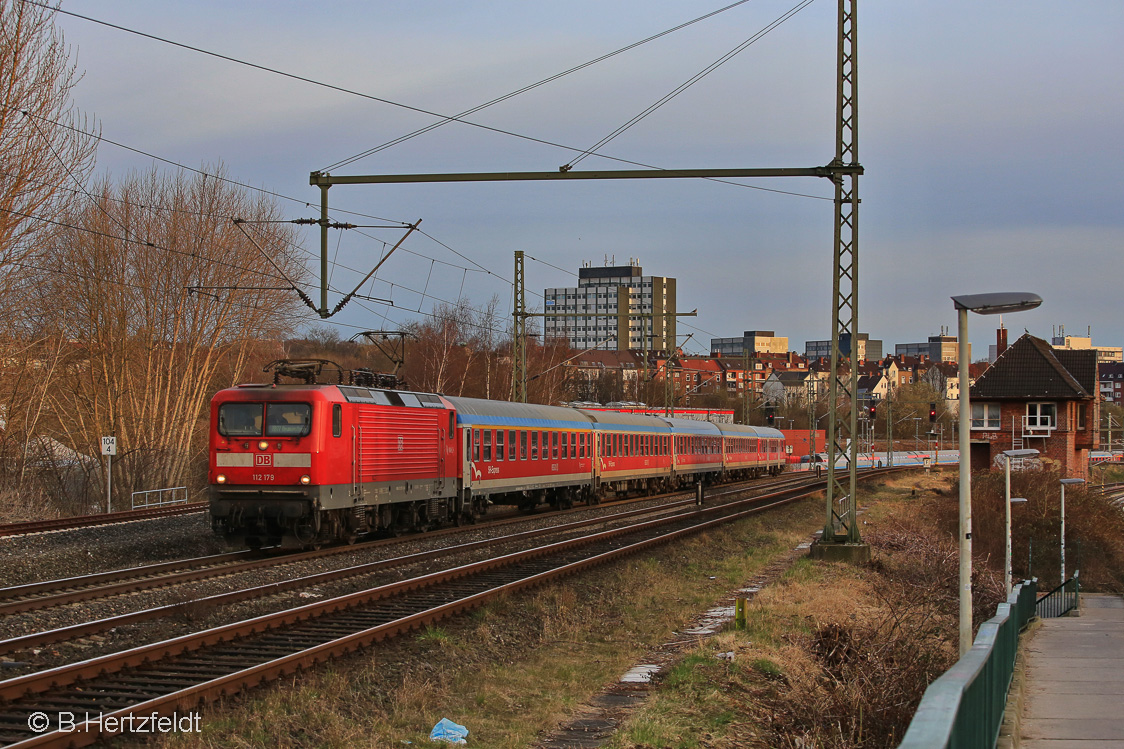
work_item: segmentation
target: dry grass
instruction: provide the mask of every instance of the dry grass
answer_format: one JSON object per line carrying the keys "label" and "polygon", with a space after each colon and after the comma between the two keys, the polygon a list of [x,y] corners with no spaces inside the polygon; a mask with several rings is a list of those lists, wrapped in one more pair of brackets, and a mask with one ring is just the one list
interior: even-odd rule
{"label": "dry grass", "polygon": [[0,524],[54,519],[62,516],[60,510],[44,490],[28,487],[23,489],[11,488],[0,490]]}
{"label": "dry grass", "polygon": [[[877,502],[864,517],[864,539],[872,545],[875,561],[868,567],[815,563],[805,558],[792,567],[781,583],[761,591],[751,605],[749,626],[745,632],[730,632],[701,645],[674,675],[663,682],[657,696],[614,739],[615,749],[638,747],[864,747],[893,747],[900,739],[927,684],[955,661],[957,555],[952,540],[930,526],[931,503],[949,494],[946,478],[929,477],[890,480],[864,492],[864,502]],[[984,590],[996,589],[994,576],[984,570],[979,581]],[[993,615],[995,598],[982,602]]]}
{"label": "dry grass", "polygon": [[736,523],[708,534],[532,593],[512,596],[468,615],[376,648],[359,657],[331,665],[245,697],[221,709],[208,709],[202,736],[178,736],[167,742],[176,747],[322,746],[384,747],[427,744],[428,730],[443,716],[469,727],[469,745],[501,749],[531,746],[539,735],[567,718],[587,699],[630,668],[649,648],[664,642],[696,615],[800,542],[818,524],[823,501],[810,500],[770,516]]}

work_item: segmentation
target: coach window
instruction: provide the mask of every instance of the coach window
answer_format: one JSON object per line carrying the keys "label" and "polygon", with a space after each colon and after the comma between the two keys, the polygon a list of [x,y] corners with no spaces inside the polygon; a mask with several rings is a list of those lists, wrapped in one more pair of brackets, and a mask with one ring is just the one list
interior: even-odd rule
{"label": "coach window", "polygon": [[544,430],[541,434],[541,459],[546,460],[550,459],[549,446],[549,432]]}
{"label": "coach window", "polygon": [[519,450],[519,460],[527,460],[528,452],[528,432],[525,430],[520,430],[519,435],[519,441],[520,445]]}
{"label": "coach window", "polygon": [[561,457],[564,459],[569,456],[569,436],[570,436],[568,432],[562,432],[561,435]]}
{"label": "coach window", "polygon": [[480,461],[481,432],[478,428],[473,431],[473,447],[472,458],[473,462]]}
{"label": "coach window", "polygon": [[492,459],[492,430],[483,430],[483,460],[489,463]]}
{"label": "coach window", "polygon": [[552,432],[552,438],[551,436],[552,446],[552,458],[556,460],[559,456],[559,432]]}
{"label": "coach window", "polygon": [[539,431],[531,431],[531,445],[530,460],[537,460],[539,456],[538,447]]}
{"label": "coach window", "polygon": [[504,430],[497,430],[495,438],[495,461],[504,461]]}
{"label": "coach window", "polygon": [[342,404],[333,404],[332,411],[332,425],[333,437],[342,437]]}
{"label": "coach window", "polygon": [[508,430],[508,461],[515,461],[517,453],[516,436],[516,431],[512,430]]}

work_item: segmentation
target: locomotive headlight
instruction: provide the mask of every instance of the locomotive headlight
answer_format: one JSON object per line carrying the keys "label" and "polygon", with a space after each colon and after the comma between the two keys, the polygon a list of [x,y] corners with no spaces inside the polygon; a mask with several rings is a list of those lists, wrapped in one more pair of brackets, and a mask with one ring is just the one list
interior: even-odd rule
{"label": "locomotive headlight", "polygon": [[216,477],[216,483],[220,484],[224,484],[226,481],[226,476],[223,474],[218,474]]}
{"label": "locomotive headlight", "polygon": [[300,481],[302,485],[309,485],[310,483],[310,476],[306,474],[301,476]]}
{"label": "locomotive headlight", "polygon": [[264,451],[268,449],[269,445],[268,441],[263,440],[258,443],[259,450]]}

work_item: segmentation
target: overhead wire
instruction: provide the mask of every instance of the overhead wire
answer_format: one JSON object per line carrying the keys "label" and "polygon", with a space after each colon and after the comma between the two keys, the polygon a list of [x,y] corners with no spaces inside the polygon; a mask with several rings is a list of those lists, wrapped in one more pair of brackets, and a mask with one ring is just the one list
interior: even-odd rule
{"label": "overhead wire", "polygon": [[[0,104],[0,108],[26,114],[30,117],[92,137],[98,140],[188,172],[238,187],[301,204],[314,209],[313,204],[297,198],[250,185],[179,163],[109,139],[97,134],[69,126],[63,123],[34,115],[15,108]],[[147,209],[201,216],[217,216],[231,220],[236,217],[230,215],[180,209],[163,206],[152,206],[112,197],[107,197],[111,202]],[[511,281],[481,265],[430,234],[419,229],[419,233],[450,252],[476,266],[479,271],[492,275],[511,285]],[[332,209],[332,213],[339,213],[393,223],[406,228],[409,223],[344,209]],[[404,252],[462,270],[465,268],[403,247]],[[76,189],[32,179],[35,184],[63,189],[76,196],[83,193]],[[385,245],[385,241],[361,231],[353,231]],[[292,243],[293,247],[315,258],[316,254]],[[339,263],[341,268],[359,273],[363,272]]]}
{"label": "overhead wire", "polygon": [[369,156],[395,146],[461,118],[465,117],[582,70],[717,15],[750,1],[738,0],[738,1],[695,18],[570,68],[449,117],[440,120],[325,167],[318,171],[325,172],[348,165]]}
{"label": "overhead wire", "polygon": [[567,172],[587,157],[619,136],[713,72],[802,10],[816,0],[803,0],[789,10],[744,41],[697,73],[617,128],[587,149],[576,158],[561,168]]}
{"label": "overhead wire", "polygon": [[[323,87],[375,101],[440,118],[440,124],[446,124],[447,122],[454,121],[506,135],[572,151],[579,153],[579,159],[583,159],[590,155],[598,155],[614,161],[655,169],[660,168],[638,162],[613,157],[603,154],[596,154],[594,149],[579,149],[548,141],[523,135],[498,128],[494,128],[465,120],[458,116],[449,116],[443,115],[378,97],[323,82],[260,65],[217,53],[207,50],[156,36],[118,25],[103,21],[59,8],[54,8],[43,3],[39,3],[32,0],[24,0],[27,2],[84,20],[150,39],[156,41],[165,43],[199,53],[207,55],[235,63],[296,80]],[[207,173],[149,153],[125,145],[97,135],[98,140],[122,148],[126,149],[156,160],[173,165],[180,168],[206,175]],[[272,195],[279,198],[296,202],[310,208],[315,207],[308,201],[265,189],[241,183],[214,175],[209,175],[242,187]],[[760,187],[732,181],[728,180],[719,180],[715,179],[715,181],[735,186],[761,190],[764,191],[822,200],[829,200],[832,198],[826,197]],[[478,266],[482,271],[496,276],[510,285],[512,281],[509,281],[502,276],[486,269],[460,253],[454,250],[446,244],[437,240],[429,234],[422,232],[427,237],[466,260]],[[743,3],[739,2],[720,9],[668,31],[664,32],[654,38],[661,36],[690,24],[737,6]],[[352,215],[358,215],[382,221],[392,222],[394,220],[343,209],[335,209],[337,212]],[[528,90],[574,71],[573,69],[526,88],[523,90]],[[518,92],[514,92],[510,95],[499,99],[475,109],[476,111],[504,99],[522,92],[522,89]],[[647,39],[608,55],[618,54],[627,49],[632,48],[652,39]],[[814,0],[807,0],[796,8],[793,13],[809,4]],[[431,273],[432,271],[432,262],[445,262],[429,258],[431,261]],[[574,69],[580,69],[596,61],[590,61],[592,62]],[[424,299],[427,294],[427,288],[422,293]],[[430,297],[440,301],[445,301],[435,297]],[[415,290],[410,290],[414,293],[420,293]],[[400,222],[404,225],[409,225],[405,222]],[[78,128],[72,128],[71,129],[78,130]]]}
{"label": "overhead wire", "polygon": [[[443,120],[448,120],[504,135],[576,153],[580,155],[588,150],[485,125],[454,116],[445,115],[345,88],[232,57],[175,41],[51,6],[36,0],[22,0],[27,2],[87,21],[160,42],[288,78],[427,115]],[[820,200],[832,200],[833,198],[781,190],[714,178],[701,178],[711,181],[761,191]],[[662,169],[652,165],[599,153],[588,153],[614,162],[653,169]],[[280,197],[297,201],[311,206],[308,202],[273,193]]]}
{"label": "overhead wire", "polygon": [[244,272],[287,281],[288,279],[278,276],[273,276],[262,271],[243,267],[226,261],[204,258],[197,253],[166,247],[146,240],[132,239],[85,227],[80,226],[57,220],[35,215],[0,206],[0,211],[24,218],[37,221],[72,230],[83,232],[113,240],[147,247],[201,260],[207,260],[215,264]]}

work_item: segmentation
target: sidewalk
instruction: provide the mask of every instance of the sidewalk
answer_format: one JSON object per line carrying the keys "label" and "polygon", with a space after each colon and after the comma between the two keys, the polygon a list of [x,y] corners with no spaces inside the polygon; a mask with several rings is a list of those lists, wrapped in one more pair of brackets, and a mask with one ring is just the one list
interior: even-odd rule
{"label": "sidewalk", "polygon": [[1026,681],[1024,706],[1022,716],[1020,749],[1124,749],[1124,600],[1115,595],[1081,595],[1081,616],[1044,619],[1026,647]]}

